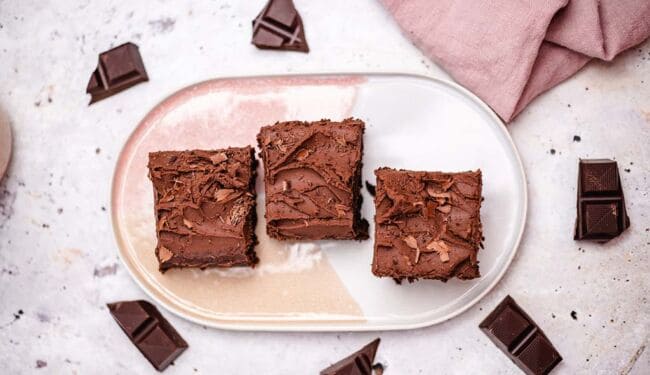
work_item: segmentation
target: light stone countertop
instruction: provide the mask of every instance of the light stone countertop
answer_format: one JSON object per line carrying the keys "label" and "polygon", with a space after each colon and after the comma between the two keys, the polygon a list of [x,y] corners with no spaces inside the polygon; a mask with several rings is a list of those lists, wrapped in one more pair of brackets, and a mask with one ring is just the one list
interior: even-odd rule
{"label": "light stone countertop", "polygon": [[[251,21],[265,1],[122,1],[0,0],[0,110],[8,116],[14,132],[14,154],[6,177],[0,186],[0,373],[10,374],[154,374],[153,368],[129,342],[107,312],[105,302],[146,297],[119,262],[108,211],[112,173],[118,153],[135,125],[159,100],[187,85],[214,77],[327,72],[404,72],[445,77],[439,68],[422,56],[402,34],[375,0],[295,1],[305,23],[310,54],[259,51],[250,45]],[[265,333],[220,331],[190,323],[162,310],[191,346],[165,374],[313,374],[379,336],[383,339],[377,359],[387,367],[385,374],[519,374],[519,370],[478,330],[477,325],[506,294],[512,295],[543,328],[564,358],[556,374],[650,374],[649,334],[650,314],[650,198],[650,41],[610,63],[593,62],[576,76],[537,100],[509,127],[524,162],[529,182],[529,213],[527,227],[518,255],[497,287],[470,310],[443,324],[413,331],[357,333]],[[618,160],[632,227],[621,237],[605,245],[573,242],[578,157],[606,157]],[[129,40],[138,44],[151,80],[89,108],[85,88],[100,52]]]}

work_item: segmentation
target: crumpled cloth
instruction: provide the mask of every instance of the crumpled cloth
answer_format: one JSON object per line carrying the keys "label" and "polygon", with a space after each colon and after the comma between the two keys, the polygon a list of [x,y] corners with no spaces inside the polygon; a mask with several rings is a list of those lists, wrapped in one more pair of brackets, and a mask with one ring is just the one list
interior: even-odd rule
{"label": "crumpled cloth", "polygon": [[443,68],[458,82],[471,90],[491,106],[496,113],[508,123],[537,96],[572,76],[593,58],[610,61],[621,52],[642,42],[650,35],[650,0],[381,0],[408,37],[431,59]]}

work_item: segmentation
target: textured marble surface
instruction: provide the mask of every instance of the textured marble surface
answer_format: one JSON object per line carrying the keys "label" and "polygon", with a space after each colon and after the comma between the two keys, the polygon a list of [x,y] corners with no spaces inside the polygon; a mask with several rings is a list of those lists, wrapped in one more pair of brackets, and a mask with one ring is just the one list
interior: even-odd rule
{"label": "textured marble surface", "polygon": [[[154,373],[152,368],[131,345],[107,313],[105,302],[146,297],[119,262],[108,213],[110,184],[116,157],[132,129],[152,106],[178,88],[209,78],[247,75],[324,72],[406,72],[445,77],[441,70],[424,58],[401,34],[375,0],[296,1],[305,23],[311,54],[259,51],[250,45],[250,23],[264,1],[86,1],[0,0],[0,111],[7,114],[14,131],[14,155],[7,176],[0,186],[0,361],[3,373],[110,374]],[[166,314],[188,341],[191,347],[166,374],[312,374],[378,336],[383,337],[377,359],[387,366],[386,374],[515,374],[520,372],[477,329],[478,322],[508,293],[518,300],[545,330],[565,358],[556,374],[649,374],[650,273],[650,182],[650,41],[609,63],[592,62],[578,75],[533,103],[509,128],[520,151],[528,174],[530,198],[527,229],[517,257],[499,286],[470,310],[447,323],[413,331],[364,333],[277,333],[231,332],[205,328]],[[605,245],[573,242],[572,238],[578,157],[610,157],[618,160],[632,225],[622,237]],[[131,39],[140,46],[151,81],[91,107],[84,92],[99,52]]]}

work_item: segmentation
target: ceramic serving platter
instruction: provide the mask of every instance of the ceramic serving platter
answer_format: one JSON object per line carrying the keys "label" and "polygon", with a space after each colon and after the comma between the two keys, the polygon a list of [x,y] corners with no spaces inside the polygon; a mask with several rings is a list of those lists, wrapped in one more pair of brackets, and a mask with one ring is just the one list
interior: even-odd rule
{"label": "ceramic serving platter", "polygon": [[[180,90],[152,109],[137,127],[125,145],[117,163],[112,190],[112,220],[121,258],[135,280],[155,300],[174,313],[197,323],[225,329],[298,331],[347,331],[409,329],[436,324],[462,313],[492,289],[506,271],[516,252],[525,225],[527,205],[526,181],[518,153],[501,121],[489,108],[471,93],[455,84],[425,77],[395,74],[348,74],[218,79],[200,83]],[[162,275],[157,269],[152,185],[147,176],[147,153],[159,150],[212,149],[254,144],[260,126],[287,120],[343,119],[356,116],[366,122],[363,179],[374,185],[374,169],[384,166],[417,170],[448,171],[483,170],[484,200],[481,212],[485,241],[478,257],[482,276],[476,280],[423,281],[398,285],[391,279],[379,279],[371,274],[374,206],[372,197],[364,188],[362,213],[370,222],[371,239],[362,242],[352,241],[278,242],[265,235],[263,181],[258,177],[258,255],[261,261],[256,268],[171,270]]]}

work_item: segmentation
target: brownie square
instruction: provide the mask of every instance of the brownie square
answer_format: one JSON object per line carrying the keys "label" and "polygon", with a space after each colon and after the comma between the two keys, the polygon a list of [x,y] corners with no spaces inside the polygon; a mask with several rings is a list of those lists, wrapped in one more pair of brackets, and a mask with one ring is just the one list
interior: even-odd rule
{"label": "brownie square", "polygon": [[375,243],[372,270],[376,276],[393,278],[399,281],[406,278],[412,281],[419,278],[445,280],[454,277],[461,279],[472,279],[480,276],[478,266],[477,253],[482,240],[482,228],[480,218],[482,177],[481,170],[457,173],[429,172],[398,170],[387,168],[380,168],[374,172],[377,178],[375,204],[376,208],[375,223]]}
{"label": "brownie square", "polygon": [[198,150],[190,151],[166,151],[150,153],[148,166],[154,189],[154,206],[157,223],[156,228],[158,242],[155,250],[161,273],[171,268],[197,267],[201,268],[212,267],[252,266],[258,261],[253,248],[256,244],[255,227],[256,222],[255,197],[256,162],[253,147],[247,147],[208,151]]}
{"label": "brownie square", "polygon": [[280,240],[367,239],[368,224],[360,215],[361,198],[360,194],[364,124],[361,120],[347,119],[341,122],[325,120],[314,122],[284,122],[262,127],[257,137],[264,166],[265,195],[267,232],[270,237]]}

